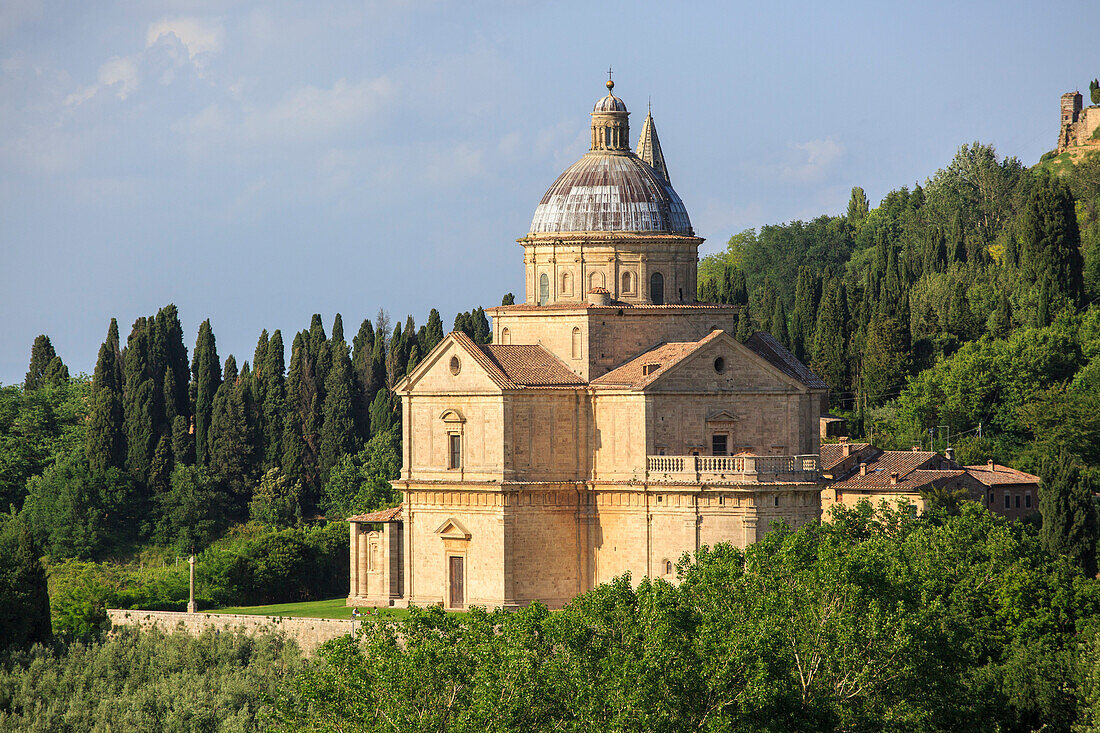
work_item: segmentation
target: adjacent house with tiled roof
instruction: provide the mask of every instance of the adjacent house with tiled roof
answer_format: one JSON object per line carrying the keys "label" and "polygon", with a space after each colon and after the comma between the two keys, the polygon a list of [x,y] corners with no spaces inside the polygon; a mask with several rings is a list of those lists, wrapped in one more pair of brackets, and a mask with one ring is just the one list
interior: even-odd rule
{"label": "adjacent house with tiled roof", "polygon": [[538,204],[529,234],[520,239],[526,279],[526,302],[487,310],[493,321],[492,345],[477,344],[461,332],[448,335],[394,388],[402,407],[402,506],[396,510],[352,517],[350,604],[516,607],[538,600],[555,607],[622,573],[675,580],[674,564],[682,554],[724,541],[743,547],[759,539],[775,519],[796,526],[820,518],[819,419],[827,398],[826,384],[767,333],[756,333],[743,344],[733,338],[740,307],[695,301],[699,243],[682,202],[672,187],[652,120],[648,120],[641,157],[629,149],[626,105],[609,93],[593,109],[590,152],[561,175]]}
{"label": "adjacent house with tiled roof", "polygon": [[990,460],[986,465],[965,466],[968,473],[985,486],[987,506],[993,511],[1011,519],[1023,518],[1038,511],[1038,493],[1039,477],[1031,474],[1002,465],[997,464]]}
{"label": "adjacent house with tiled roof", "polygon": [[[875,506],[884,501],[891,504],[908,503],[918,511],[923,511],[929,494],[938,491],[962,491],[966,498],[983,502],[985,494],[982,485],[961,466],[937,452],[925,451],[882,451],[865,444],[855,444],[864,446],[857,463],[840,461],[832,467],[834,479],[822,490],[821,501],[824,516],[835,505],[854,506],[865,499]],[[827,452],[833,459],[836,450],[823,451],[823,458]]]}

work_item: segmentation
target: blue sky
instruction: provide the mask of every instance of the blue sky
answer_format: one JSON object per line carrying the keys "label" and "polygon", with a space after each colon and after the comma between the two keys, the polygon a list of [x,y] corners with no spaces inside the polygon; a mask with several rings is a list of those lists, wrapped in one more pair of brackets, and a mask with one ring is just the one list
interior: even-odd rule
{"label": "blue sky", "polygon": [[613,64],[617,91],[633,112],[635,138],[650,98],[671,176],[709,253],[742,229],[843,211],[852,185],[863,185],[874,204],[889,190],[922,181],[948,162],[960,144],[978,139],[1031,165],[1056,143],[1059,95],[1100,75],[1100,4],[1094,2],[556,3],[426,2],[275,3],[136,0],[88,3],[6,0],[0,4],[0,384],[22,381],[33,336],[46,332],[73,373],[91,370],[110,318],[117,316],[124,339],[133,320],[173,301],[181,310],[190,349],[200,320],[211,318],[221,354],[250,358],[260,329],[298,331],[319,311],[327,324],[341,311],[348,331],[383,307],[399,320],[412,313],[418,324],[437,306],[448,328],[456,311],[498,304],[502,293],[523,291],[520,238],[542,193],[587,147],[588,114]]}

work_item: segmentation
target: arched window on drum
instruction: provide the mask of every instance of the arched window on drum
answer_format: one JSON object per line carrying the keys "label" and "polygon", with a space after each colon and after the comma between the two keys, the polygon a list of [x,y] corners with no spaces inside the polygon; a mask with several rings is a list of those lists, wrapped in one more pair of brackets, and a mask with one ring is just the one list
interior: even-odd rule
{"label": "arched window on drum", "polygon": [[540,275],[539,284],[539,298],[538,302],[539,306],[548,304],[549,296],[549,279],[548,274],[544,273]]}
{"label": "arched window on drum", "polygon": [[664,284],[663,275],[659,272],[653,272],[650,278],[650,299],[652,303],[657,305],[664,304]]}

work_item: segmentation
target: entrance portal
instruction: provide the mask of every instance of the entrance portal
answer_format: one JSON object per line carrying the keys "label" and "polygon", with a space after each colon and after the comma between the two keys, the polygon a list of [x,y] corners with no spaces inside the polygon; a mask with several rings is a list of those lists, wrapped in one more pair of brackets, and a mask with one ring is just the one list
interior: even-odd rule
{"label": "entrance portal", "polygon": [[450,607],[457,608],[464,606],[464,558],[459,556],[449,556],[449,567]]}

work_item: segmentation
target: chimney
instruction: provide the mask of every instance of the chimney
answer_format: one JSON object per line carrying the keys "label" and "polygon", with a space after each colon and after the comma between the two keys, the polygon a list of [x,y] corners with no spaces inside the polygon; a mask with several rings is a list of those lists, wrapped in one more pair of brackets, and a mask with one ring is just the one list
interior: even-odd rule
{"label": "chimney", "polygon": [[922,446],[918,445],[915,445],[911,446],[911,451],[914,452],[920,452],[922,448]]}
{"label": "chimney", "polygon": [[866,476],[867,472],[867,464],[864,462],[860,464],[860,475],[862,476]]}
{"label": "chimney", "polygon": [[945,457],[952,462],[954,459],[954,449],[951,447],[947,447],[944,452]]}
{"label": "chimney", "polygon": [[899,476],[898,472],[892,472],[890,476],[890,486],[894,486],[897,484]]}
{"label": "chimney", "polygon": [[852,445],[846,441],[842,441],[843,446],[842,451],[843,457],[847,458],[851,455]]}
{"label": "chimney", "polygon": [[842,436],[838,437],[838,442],[842,444],[845,444],[849,442],[849,437],[847,436]]}
{"label": "chimney", "polygon": [[987,461],[987,466],[988,470],[993,471],[997,470],[994,461],[991,459]]}

